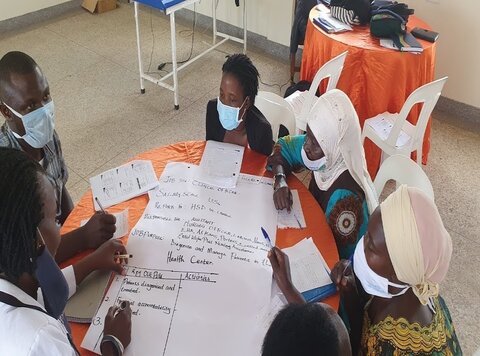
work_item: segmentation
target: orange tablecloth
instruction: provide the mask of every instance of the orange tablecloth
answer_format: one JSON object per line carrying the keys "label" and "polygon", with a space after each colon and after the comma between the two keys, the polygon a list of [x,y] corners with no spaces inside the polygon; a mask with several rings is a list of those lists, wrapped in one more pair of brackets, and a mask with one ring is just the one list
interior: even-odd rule
{"label": "orange tablecloth", "polygon": [[[328,34],[313,24],[313,18],[317,16],[318,10],[314,7],[310,13],[306,33],[300,76],[302,80],[312,81],[318,69],[330,59],[348,50],[348,52],[342,74],[336,87],[345,92],[350,98],[358,114],[362,128],[365,120],[387,111],[392,113],[399,112],[408,96],[416,89],[434,79],[435,59],[435,44],[423,40],[419,40],[424,49],[423,54],[415,54],[396,51],[384,48],[379,45],[379,39],[370,35],[370,30],[368,26],[355,26],[353,31],[336,34]],[[369,171],[373,178],[379,168],[381,150],[370,141],[366,139],[365,146],[365,152]],[[423,163],[426,164],[430,145],[430,122],[425,133],[423,148]],[[415,27],[429,29],[428,25],[414,16],[410,16],[408,24],[409,31]],[[412,110],[408,119],[411,123],[416,123],[420,108],[417,104]],[[325,83],[322,87],[322,93],[326,87]]]}
{"label": "orange tablecloth", "polygon": [[[320,207],[308,190],[293,174],[289,179],[289,185],[294,189],[298,190],[307,225],[305,229],[295,229],[277,230],[277,237],[276,244],[281,248],[289,247],[304,238],[311,236],[331,269],[338,260],[338,254],[333,236]],[[160,176],[168,162],[187,162],[199,165],[206,142],[195,142],[185,142],[158,148],[139,155],[133,159],[151,160],[158,177]],[[72,212],[63,226],[62,233],[68,232],[80,226],[80,220],[89,218],[94,213],[92,195],[89,189]],[[271,176],[271,173],[265,171],[266,157],[246,148],[243,161],[241,172],[261,176]],[[131,229],[140,218],[148,202],[147,194],[109,208],[109,212],[118,212],[129,207],[129,225]],[[82,355],[95,355],[88,351],[79,347],[88,328],[89,324],[70,323],[75,344],[80,351]],[[339,298],[337,294],[324,301],[337,310],[339,303]],[[62,267],[72,264],[84,256],[86,252],[66,262]],[[126,244],[129,235],[123,238],[123,243]]]}

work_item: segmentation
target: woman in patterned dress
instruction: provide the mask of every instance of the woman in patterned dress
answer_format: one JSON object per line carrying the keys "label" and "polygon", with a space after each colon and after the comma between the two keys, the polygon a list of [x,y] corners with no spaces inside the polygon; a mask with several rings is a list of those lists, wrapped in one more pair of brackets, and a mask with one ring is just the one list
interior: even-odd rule
{"label": "woman in patterned dress", "polygon": [[398,190],[390,195],[371,215],[367,233],[358,244],[354,254],[353,269],[349,261],[343,260],[339,261],[332,271],[332,280],[335,282],[345,304],[351,327],[351,339],[353,350],[359,350],[359,355],[418,356],[463,355],[448,308],[439,294],[439,284],[443,282],[448,270],[452,252],[452,241],[443,224],[435,203],[424,193],[418,189],[402,185]]}

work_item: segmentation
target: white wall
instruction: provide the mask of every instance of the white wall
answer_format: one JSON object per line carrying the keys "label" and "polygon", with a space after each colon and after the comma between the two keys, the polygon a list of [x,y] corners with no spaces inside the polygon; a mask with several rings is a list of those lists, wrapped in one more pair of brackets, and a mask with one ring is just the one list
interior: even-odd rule
{"label": "white wall", "polygon": [[454,100],[480,108],[480,22],[479,18],[480,0],[402,0],[415,10],[415,14],[428,23],[433,30],[440,33],[437,43],[436,62],[436,79],[448,74],[449,78],[442,95]]}
{"label": "white wall", "polygon": [[29,13],[52,6],[60,4],[70,0],[0,0],[0,21],[23,15]]}
{"label": "white wall", "polygon": [[[247,29],[250,31],[266,37],[270,40],[284,45],[289,46],[293,14],[293,4],[294,0],[244,0],[240,0],[240,7],[236,7],[233,0],[218,0],[217,19],[241,28],[243,27],[243,7],[244,1],[247,1]],[[208,16],[212,16],[212,2],[217,0],[202,0],[196,7],[198,12]]]}
{"label": "white wall", "polygon": [[[480,108],[480,21],[478,17],[480,13],[480,0],[402,0],[415,9],[416,15],[423,19],[436,31],[441,34],[437,44],[436,71],[437,78],[448,74],[449,79],[443,91],[443,95],[454,100]],[[248,30],[263,36],[272,41],[288,46],[292,21],[293,0],[241,0],[241,4],[247,1],[247,24]],[[14,17],[68,1],[69,0],[0,0],[0,21],[6,19]],[[242,28],[242,19],[243,9],[235,7],[234,0],[218,0],[218,6],[217,13],[218,19]],[[212,0],[202,0],[196,7],[198,12],[208,16],[212,14]]]}

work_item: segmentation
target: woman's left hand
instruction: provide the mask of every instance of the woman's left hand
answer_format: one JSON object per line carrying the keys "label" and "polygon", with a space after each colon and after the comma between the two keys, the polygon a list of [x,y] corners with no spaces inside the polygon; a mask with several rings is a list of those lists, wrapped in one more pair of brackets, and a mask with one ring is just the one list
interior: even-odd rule
{"label": "woman's left hand", "polygon": [[113,239],[106,242],[95,250],[92,254],[86,257],[89,261],[92,270],[110,270],[115,272],[119,274],[122,274],[124,270],[121,262],[127,263],[129,261],[126,259],[122,259],[121,261],[117,258],[115,258],[115,255],[120,254],[128,254],[125,247],[120,240]]}

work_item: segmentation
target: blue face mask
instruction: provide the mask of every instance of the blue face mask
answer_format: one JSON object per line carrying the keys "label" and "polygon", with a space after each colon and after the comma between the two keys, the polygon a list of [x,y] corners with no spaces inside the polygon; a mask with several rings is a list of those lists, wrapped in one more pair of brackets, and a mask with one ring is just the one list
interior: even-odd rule
{"label": "blue face mask", "polygon": [[240,107],[233,107],[226,105],[221,102],[220,98],[217,98],[217,109],[219,116],[220,122],[224,129],[229,130],[233,130],[237,128],[241,122],[243,118],[238,118],[240,110],[246,102],[246,98]]}
{"label": "blue face mask", "polygon": [[53,139],[53,135],[55,123],[54,106],[53,99],[49,103],[25,115],[22,115],[6,104],[4,104],[12,113],[22,120],[25,131],[25,135],[21,136],[12,131],[15,137],[22,139],[33,148],[42,148]]}
{"label": "blue face mask", "polygon": [[[68,284],[63,274],[46,246],[44,245],[41,252],[36,259],[36,265],[35,276],[40,286],[43,296],[46,312],[55,319],[59,319],[62,316],[68,300],[69,294]],[[43,241],[43,239],[40,230],[38,231]]]}

